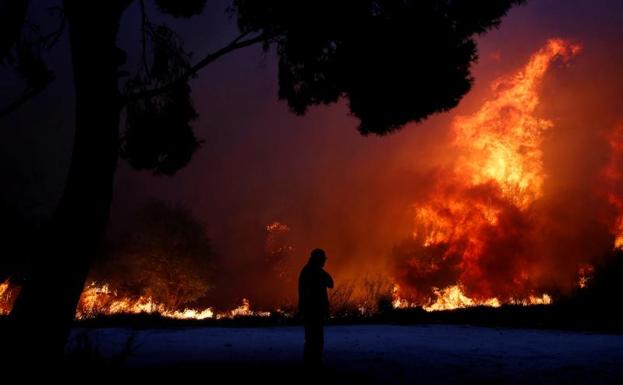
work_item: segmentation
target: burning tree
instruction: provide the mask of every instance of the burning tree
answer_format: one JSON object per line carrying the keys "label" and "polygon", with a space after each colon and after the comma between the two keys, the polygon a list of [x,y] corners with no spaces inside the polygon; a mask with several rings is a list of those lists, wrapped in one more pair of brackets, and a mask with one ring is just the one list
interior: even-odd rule
{"label": "burning tree", "polygon": [[210,289],[214,274],[213,253],[203,224],[193,216],[190,211],[180,206],[172,207],[160,202],[154,202],[147,205],[138,212],[136,224],[120,243],[114,246],[100,265],[95,265],[89,280],[108,284],[110,289],[121,296],[131,298],[146,297],[170,310],[177,310],[201,298]]}
{"label": "burning tree", "polygon": [[[456,117],[452,128],[454,136],[453,147],[458,156],[451,164],[436,170],[428,195],[413,205],[414,223],[413,239],[406,241],[394,249],[397,276],[401,291],[418,303],[432,306],[436,299],[446,307],[460,306],[465,303],[474,304],[526,301],[536,303],[549,302],[549,297],[543,296],[546,284],[539,251],[532,246],[539,243],[539,236],[548,232],[541,219],[546,216],[538,206],[546,176],[544,172],[542,142],[544,133],[552,128],[554,123],[535,114],[539,101],[538,90],[549,67],[557,60],[567,60],[579,52],[579,46],[560,39],[550,39],[528,62],[520,71],[495,81],[492,87],[492,95],[473,115]],[[570,284],[579,266],[567,265]],[[453,296],[456,300],[448,300],[443,296]]]}
{"label": "burning tree", "polygon": [[288,270],[288,265],[294,252],[294,248],[289,239],[290,228],[286,225],[278,222],[274,222],[266,226],[267,237],[265,245],[264,254],[263,258],[266,266],[268,266],[274,275],[281,279],[290,280],[292,279],[292,272]]}

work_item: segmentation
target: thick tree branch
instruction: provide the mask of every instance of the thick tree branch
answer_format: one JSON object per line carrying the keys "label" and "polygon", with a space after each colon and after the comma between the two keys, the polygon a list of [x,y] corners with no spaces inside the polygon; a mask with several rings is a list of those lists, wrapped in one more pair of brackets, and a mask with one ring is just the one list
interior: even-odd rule
{"label": "thick tree branch", "polygon": [[227,45],[214,52],[207,55],[201,60],[191,67],[184,73],[177,78],[164,85],[151,89],[126,95],[124,99],[124,104],[136,100],[155,96],[169,89],[175,85],[186,81],[198,73],[200,70],[221,57],[233,51],[259,43],[277,35],[277,32],[268,33],[264,33],[252,38],[242,40],[250,33],[244,32]]}

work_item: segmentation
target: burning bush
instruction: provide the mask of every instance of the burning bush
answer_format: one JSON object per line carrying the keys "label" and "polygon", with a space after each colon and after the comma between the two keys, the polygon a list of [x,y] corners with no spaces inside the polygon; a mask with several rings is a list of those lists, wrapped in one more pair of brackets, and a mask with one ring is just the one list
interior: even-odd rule
{"label": "burning bush", "polygon": [[160,202],[153,202],[139,210],[134,227],[124,236],[120,242],[112,246],[100,263],[94,267],[90,280],[98,282],[107,282],[111,291],[130,298],[145,297],[170,309],[178,309],[201,298],[211,287],[211,279],[213,271],[213,255],[209,239],[207,238],[203,224],[194,217],[190,211],[181,207],[172,207]]}
{"label": "burning bush", "polygon": [[335,288],[329,291],[330,311],[333,317],[340,318],[346,318],[354,315],[361,316],[369,316],[377,313],[389,304],[391,308],[393,283],[387,276],[380,275],[368,275],[360,278],[338,282]]}

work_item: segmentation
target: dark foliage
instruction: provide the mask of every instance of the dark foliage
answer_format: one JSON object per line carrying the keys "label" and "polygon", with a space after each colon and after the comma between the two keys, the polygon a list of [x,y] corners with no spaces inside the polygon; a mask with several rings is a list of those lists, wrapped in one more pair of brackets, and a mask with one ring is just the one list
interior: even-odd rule
{"label": "dark foliage", "polygon": [[477,58],[475,36],[497,26],[510,7],[524,0],[485,1],[411,0],[354,0],[337,2],[326,0],[302,1],[270,0],[261,2],[250,0],[235,0],[234,6],[238,14],[238,22],[242,31],[255,32],[259,31],[275,35],[269,41],[276,44],[279,57],[279,98],[286,100],[295,113],[302,114],[312,105],[334,103],[341,97],[347,98],[352,114],[360,120],[360,133],[384,134],[400,128],[410,121],[419,122],[432,114],[452,109],[470,89],[472,82],[470,66]]}
{"label": "dark foliage", "polygon": [[[600,317],[611,318],[620,314],[618,303],[623,296],[623,286],[620,284],[623,277],[623,250],[616,249],[604,256],[599,264],[595,267],[594,274],[588,279],[586,288],[582,289],[576,291],[573,296],[567,299],[572,306],[582,308],[587,312],[594,315],[598,313]],[[623,320],[620,316],[616,318]]]}
{"label": "dark foliage", "polygon": [[200,14],[203,10],[207,1],[208,0],[154,0],[159,10],[163,12],[171,15],[175,17],[188,18]]}
{"label": "dark foliage", "polygon": [[22,0],[14,1],[8,0],[0,0],[0,62],[1,64],[8,55],[18,39],[28,10],[28,0]]}
{"label": "dark foliage", "polygon": [[43,33],[39,25],[31,25],[27,19],[28,1],[20,0],[16,1],[0,1],[0,64],[11,67],[24,82],[28,91],[44,89],[47,85],[55,79],[55,74],[47,67],[41,52],[54,46],[63,30],[65,25],[64,16],[61,10],[53,7],[48,10],[50,15],[59,21],[57,29],[48,33]]}
{"label": "dark foliage", "polygon": [[167,27],[148,25],[147,29],[152,45],[151,65],[145,64],[144,68],[132,79],[127,82],[126,89],[128,93],[143,91],[163,85],[168,85],[162,92],[154,96],[135,100],[128,103],[126,110],[126,131],[122,138],[120,155],[129,162],[131,166],[137,169],[150,170],[157,174],[172,175],[187,164],[201,143],[195,136],[190,123],[198,117],[192,102],[190,85],[186,81],[182,82],[175,81],[190,67],[190,56],[184,50],[175,33]]}
{"label": "dark foliage", "polygon": [[178,170],[184,167],[191,159],[193,154],[199,147],[201,142],[196,138],[189,122],[198,118],[190,100],[190,88],[185,82],[172,87],[166,92],[154,98],[141,100],[128,106],[126,132],[122,138],[121,157],[127,160],[134,169],[152,170],[156,174],[172,175]]}

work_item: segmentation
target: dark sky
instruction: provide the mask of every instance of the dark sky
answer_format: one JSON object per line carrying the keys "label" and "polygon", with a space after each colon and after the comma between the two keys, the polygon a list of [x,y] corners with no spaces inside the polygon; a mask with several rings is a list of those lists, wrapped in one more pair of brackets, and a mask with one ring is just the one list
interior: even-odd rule
{"label": "dark sky", "polygon": [[[454,114],[469,113],[479,104],[491,80],[518,67],[550,37],[562,37],[581,43],[585,49],[572,68],[548,83],[551,100],[544,101],[547,110],[564,120],[571,104],[584,103],[597,117],[592,120],[583,115],[579,121],[611,126],[619,117],[623,34],[623,3],[618,0],[531,0],[527,5],[513,9],[499,28],[480,38],[480,60],[474,68],[475,87],[454,112],[434,116],[420,125],[410,124],[397,133],[386,137],[361,137],[356,130],[357,123],[347,112],[344,103],[312,108],[304,118],[291,114],[285,104],[277,100],[276,60],[273,52],[263,53],[259,46],[228,55],[207,68],[192,83],[194,103],[201,116],[194,124],[196,135],[206,141],[189,166],[172,177],[154,177],[147,173],[133,171],[121,160],[116,180],[111,229],[122,228],[128,214],[148,200],[159,199],[189,207],[198,217],[204,220],[219,252],[234,261],[244,261],[247,252],[243,245],[247,235],[276,220],[291,226],[293,242],[302,261],[312,246],[324,246],[339,267],[359,271],[382,266],[394,243],[411,232],[410,205],[421,183],[425,183],[425,171],[447,155],[444,141]],[[46,216],[60,195],[71,150],[73,98],[66,36],[47,57],[58,78],[50,88],[23,109],[0,121],[0,178],[3,184],[0,199],[4,205],[16,206],[35,216]],[[163,18],[166,23],[176,28],[196,58],[229,42],[236,34],[235,22],[225,15],[227,0],[209,1],[204,15],[185,21]],[[572,172],[560,165],[587,143],[584,138],[600,128],[583,126],[552,145],[547,163],[569,177],[594,170],[580,161]],[[124,17],[119,44],[130,53],[129,70],[135,69],[138,48],[138,15],[136,5]],[[21,83],[3,68],[0,72],[0,102],[20,93]],[[585,101],[563,95],[584,90]]]}

